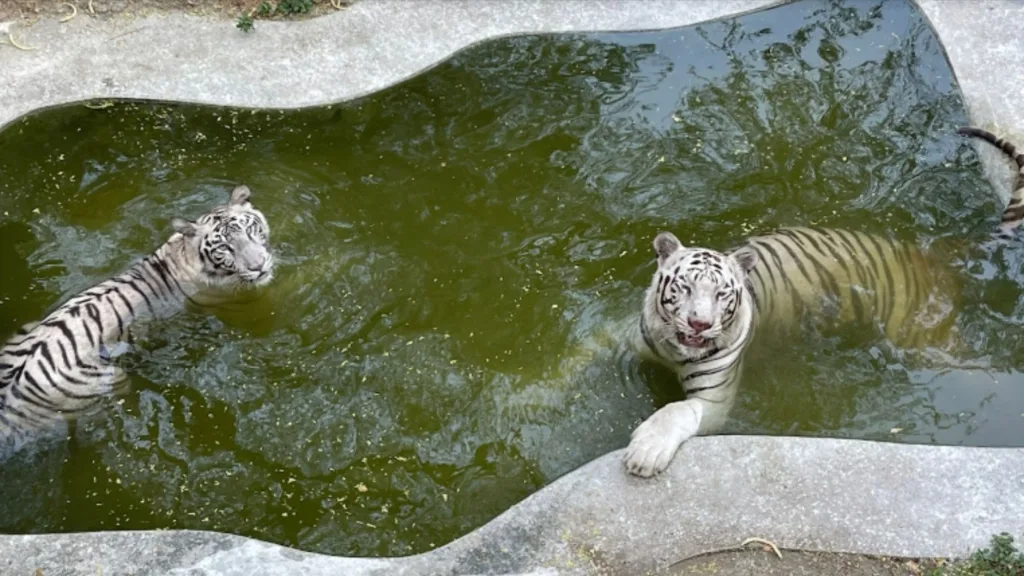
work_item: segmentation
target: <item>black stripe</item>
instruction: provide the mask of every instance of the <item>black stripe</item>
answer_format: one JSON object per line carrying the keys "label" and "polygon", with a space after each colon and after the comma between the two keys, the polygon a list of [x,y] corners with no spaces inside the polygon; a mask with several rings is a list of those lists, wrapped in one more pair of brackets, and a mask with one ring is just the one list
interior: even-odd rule
{"label": "black stripe", "polygon": [[757,294],[757,290],[753,284],[752,278],[756,277],[758,284],[762,286],[762,291],[764,288],[764,283],[757,268],[754,268],[745,280],[747,290],[750,294],[756,311],[759,315],[761,312],[761,303]]}
{"label": "black stripe", "polygon": [[640,321],[640,326],[642,338],[644,342],[656,356],[661,357],[661,355],[655,346],[653,340],[650,336],[645,320],[641,314]]}
{"label": "black stripe", "polygon": [[134,282],[130,280],[126,280],[121,278],[113,278],[112,281],[121,284],[127,285],[137,292],[144,300],[147,307],[152,315],[156,316],[155,312],[152,306],[152,304],[148,296],[136,286]]}
{"label": "black stripe", "polygon": [[35,351],[35,346],[30,347],[22,349],[4,350],[4,353],[10,356],[18,357],[27,356],[31,356]]}
{"label": "black stripe", "polygon": [[[23,386],[30,391],[36,392],[36,396],[42,401],[47,402],[45,399],[46,393],[42,388],[38,381],[28,372],[23,372],[21,380],[27,385]],[[19,397],[20,397],[21,387],[15,385],[12,389],[12,393]]]}
{"label": "black stripe", "polygon": [[91,347],[94,348],[97,346],[97,342],[90,328],[88,323],[88,319],[82,317],[81,324],[88,339]]}
{"label": "black stripe", "polygon": [[109,291],[118,296],[129,312],[133,321],[137,315],[134,308],[130,302],[121,292],[120,288],[116,286],[112,286]]}
{"label": "black stripe", "polygon": [[117,309],[115,304],[106,294],[103,298],[108,306],[115,316],[117,321],[118,329],[118,334],[117,339],[123,338],[124,330],[124,323],[122,318]]}
{"label": "black stripe", "polygon": [[671,277],[662,274],[662,277],[659,281],[658,296],[660,302],[662,306],[672,303],[672,300],[666,297],[666,291],[670,288],[671,284]]}
{"label": "black stripe", "polygon": [[883,295],[880,290],[881,286],[881,274],[879,271],[877,262],[869,249],[862,242],[858,234],[850,232],[840,231],[836,230],[837,234],[844,238],[846,233],[852,236],[854,242],[859,246],[860,250],[854,250],[853,255],[862,254],[867,258],[869,266],[864,269],[867,273],[862,282],[873,292],[872,307],[872,314],[877,317],[879,314],[880,310],[884,309]]}
{"label": "black stripe", "polygon": [[[803,271],[803,267],[800,261],[801,257],[805,257],[814,267],[819,276],[825,279],[829,289],[835,296],[839,297],[841,296],[839,287],[834,275],[818,262],[818,260],[809,254],[802,244],[798,237],[788,236],[804,250],[799,254],[795,252],[784,242],[781,243],[801,268]],[[783,234],[787,233],[783,230]]]}
{"label": "black stripe", "polygon": [[59,349],[60,347],[61,354],[65,364],[68,369],[73,369],[72,364],[70,363],[66,348],[61,341],[57,342]]}
{"label": "black stripe", "polygon": [[[837,249],[831,236],[820,231],[816,231],[823,236],[819,237],[820,245],[825,247],[828,253],[842,268],[846,277],[850,300],[854,310],[855,320],[863,323],[866,319],[860,295],[854,290],[854,282],[855,276],[852,274],[847,261]],[[798,231],[811,240],[812,235],[805,231]],[[818,247],[819,243],[815,241],[814,245]],[[855,259],[852,259],[854,263],[859,265]]]}
{"label": "black stripe", "polygon": [[49,345],[44,341],[40,341],[36,346],[42,356],[52,368],[56,370],[56,365],[54,360],[49,350]]}
{"label": "black stripe", "polygon": [[893,243],[893,251],[904,273],[904,279],[905,307],[908,314],[916,310],[918,305],[917,292],[917,278],[913,258],[907,245],[901,242]]}
{"label": "black stripe", "polygon": [[[895,284],[890,265],[889,259],[885,257],[885,253],[883,248],[878,242],[874,235],[866,235],[878,251],[881,262],[881,266],[885,274],[886,280],[885,292],[888,298],[888,304],[883,306],[883,314],[880,318],[888,325],[895,308]],[[891,245],[891,241],[886,242]]]}
{"label": "black stripe", "polygon": [[128,271],[128,276],[144,284],[149,290],[149,294],[159,299],[163,300],[160,291],[150,281],[150,280],[144,272],[145,267],[141,266],[137,266]]}
{"label": "black stripe", "polygon": [[77,347],[77,343],[73,334],[69,329],[64,321],[57,319],[47,321],[47,325],[56,326],[62,332],[66,339],[70,342],[77,366],[82,367],[92,365],[85,365],[82,361]]}
{"label": "black stripe", "polygon": [[776,266],[783,283],[789,290],[791,299],[796,303],[801,301],[800,295],[795,286],[785,272],[785,268],[778,253],[766,242],[763,241],[758,243],[758,246],[763,248],[771,257],[771,261],[765,260],[765,268],[771,272],[772,263]]}
{"label": "black stripe", "polygon": [[143,281],[151,290],[154,295],[160,299],[165,301],[171,299],[171,294],[164,290],[158,277],[145,262],[140,262],[135,268]]}
{"label": "black stripe", "polygon": [[[56,388],[64,396],[78,400],[95,398],[99,395],[96,394],[80,394],[73,391],[62,386],[51,377],[44,372],[44,374],[49,380],[55,389]],[[75,379],[63,378],[71,382]],[[81,380],[76,382],[84,384]],[[89,386],[90,390],[95,386]],[[62,377],[65,375],[59,373]]]}
{"label": "black stripe", "polygon": [[167,289],[168,293],[172,296],[175,292],[175,289],[170,282],[167,274],[161,265],[162,263],[158,256],[151,256],[146,259],[145,262],[152,270],[156,272],[163,284]]}
{"label": "black stripe", "polygon": [[[14,415],[34,426],[38,427],[46,423],[46,421],[42,415],[31,413],[25,413],[9,404],[5,406],[5,411]],[[9,422],[12,428],[18,428],[17,423],[12,423],[4,417],[5,421]]]}
{"label": "black stripe", "polygon": [[61,378],[69,383],[81,386],[89,385],[91,383],[89,381],[80,379],[75,377],[68,373],[58,368],[56,371]]}
{"label": "black stripe", "polygon": [[729,369],[736,363],[739,355],[736,358],[724,365],[716,368],[694,372],[686,375],[681,379],[684,383],[691,380],[720,373]]}
{"label": "black stripe", "polygon": [[689,389],[685,390],[688,395],[719,388],[731,386],[733,384],[738,381],[737,375],[739,371],[736,372],[717,384],[710,386]]}
{"label": "black stripe", "polygon": [[157,263],[162,271],[175,285],[179,293],[183,295],[186,300],[196,305],[198,305],[189,294],[187,294],[180,284],[170,266],[164,259],[158,256],[154,256],[154,259]]}
{"label": "black stripe", "polygon": [[758,255],[758,262],[763,264],[759,266],[755,265],[754,270],[765,270],[768,274],[771,284],[771,288],[772,292],[779,292],[778,284],[771,266],[765,257],[765,255],[757,244],[753,243],[748,244]]}
{"label": "black stripe", "polygon": [[[840,310],[843,295],[838,282],[832,272],[819,262],[819,259],[812,254],[804,247],[800,237],[796,237],[789,234],[787,229],[781,232],[792,238],[804,250],[801,255],[806,258],[814,267],[820,278],[824,279],[828,289],[835,297],[840,304]],[[851,286],[849,290],[856,315],[859,319],[862,315],[859,301],[853,291]],[[791,251],[789,252],[795,260],[799,257]],[[817,247],[817,243],[812,240],[814,247]],[[819,253],[824,254],[819,247],[818,249]],[[842,267],[846,270],[845,263]]]}
{"label": "black stripe", "polygon": [[39,393],[33,391],[29,389],[22,390],[15,386],[11,393],[12,397],[41,410],[46,411],[54,411],[59,409],[59,405],[51,401],[44,397],[40,397]]}
{"label": "black stripe", "polygon": [[105,331],[101,316],[101,312],[94,302],[86,303],[85,305],[86,312],[96,325],[99,333],[99,340],[102,342]]}
{"label": "black stripe", "polygon": [[851,256],[851,260],[854,264],[857,270],[858,274],[856,278],[857,283],[866,285],[864,287],[869,287],[875,282],[872,271],[865,267],[857,255],[861,252],[846,236],[848,232],[841,230],[832,230],[831,233],[838,237],[839,241]]}

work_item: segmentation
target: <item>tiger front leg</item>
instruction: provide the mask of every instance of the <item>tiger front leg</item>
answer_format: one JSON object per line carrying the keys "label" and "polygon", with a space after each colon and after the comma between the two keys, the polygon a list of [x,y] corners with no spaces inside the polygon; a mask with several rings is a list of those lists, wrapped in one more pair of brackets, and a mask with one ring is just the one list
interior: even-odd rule
{"label": "tiger front leg", "polygon": [[657,411],[634,430],[623,459],[626,469],[632,474],[642,477],[650,477],[665,470],[682,443],[699,433],[705,413],[705,403],[696,397],[668,404]]}

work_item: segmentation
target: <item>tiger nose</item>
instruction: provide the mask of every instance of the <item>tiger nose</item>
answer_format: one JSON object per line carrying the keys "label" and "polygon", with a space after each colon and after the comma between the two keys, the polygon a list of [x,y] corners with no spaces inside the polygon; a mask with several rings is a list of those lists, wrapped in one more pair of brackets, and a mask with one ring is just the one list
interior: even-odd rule
{"label": "tiger nose", "polygon": [[703,332],[711,327],[710,323],[700,320],[692,318],[688,319],[688,325],[697,333]]}
{"label": "tiger nose", "polygon": [[262,271],[266,263],[266,258],[261,258],[252,262],[251,262],[246,266],[250,272],[258,272]]}

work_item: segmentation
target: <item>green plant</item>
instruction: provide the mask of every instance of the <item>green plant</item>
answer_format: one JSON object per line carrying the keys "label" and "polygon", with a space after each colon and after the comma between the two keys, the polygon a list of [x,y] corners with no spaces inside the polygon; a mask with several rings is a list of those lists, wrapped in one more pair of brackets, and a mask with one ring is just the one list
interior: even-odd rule
{"label": "green plant", "polygon": [[257,6],[256,13],[258,16],[265,17],[272,15],[275,9],[273,5],[268,0],[264,0]]}
{"label": "green plant", "polygon": [[254,27],[254,20],[250,15],[246,14],[241,14],[238,18],[236,22],[236,27],[244,32],[250,32]]}
{"label": "green plant", "polygon": [[286,15],[293,14],[308,13],[312,8],[312,0],[279,0],[277,5],[276,10]]}
{"label": "green plant", "polygon": [[964,561],[938,567],[931,570],[928,576],[1024,576],[1024,553],[1018,552],[1012,536],[1006,533],[992,536],[991,547],[977,551]]}

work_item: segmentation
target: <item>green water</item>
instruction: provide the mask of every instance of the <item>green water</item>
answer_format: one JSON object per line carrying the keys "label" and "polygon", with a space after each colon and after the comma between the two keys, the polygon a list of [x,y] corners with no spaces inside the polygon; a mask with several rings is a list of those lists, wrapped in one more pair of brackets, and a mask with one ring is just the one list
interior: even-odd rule
{"label": "green water", "polygon": [[[0,334],[42,316],[58,302],[122,269],[166,239],[172,216],[195,216],[224,199],[234,182],[247,183],[270,222],[279,268],[273,286],[244,305],[209,316],[187,313],[151,329],[142,347],[128,357],[133,389],[97,417],[74,427],[71,440],[27,451],[0,466],[0,532],[37,532],[161,528],[212,528],[323,552],[351,555],[401,555],[430,549],[477,527],[562,474],[627,443],[631,429],[662,403],[682,397],[671,376],[613,347],[588,358],[600,344],[601,327],[635,312],[654,268],[650,243],[658,229],[672,229],[684,241],[723,249],[743,236],[786,224],[817,224],[887,232],[923,244],[963,237],[997,223],[1000,203],[982,176],[975,152],[953,132],[966,118],[959,92],[933,32],[908,2],[804,2],[723,22],[660,32],[520,37],[487,42],[410,81],[353,103],[302,111],[252,111],[126,102],[98,110],[75,105],[18,120],[0,135]],[[960,325],[969,351],[938,366],[916,367],[881,342],[855,346],[838,337],[812,335],[755,358],[727,433],[793,434],[955,445],[1024,445],[1024,272],[1024,246],[1019,242],[995,250],[970,249],[953,264],[965,285]]]}

